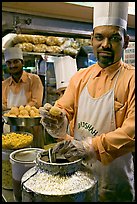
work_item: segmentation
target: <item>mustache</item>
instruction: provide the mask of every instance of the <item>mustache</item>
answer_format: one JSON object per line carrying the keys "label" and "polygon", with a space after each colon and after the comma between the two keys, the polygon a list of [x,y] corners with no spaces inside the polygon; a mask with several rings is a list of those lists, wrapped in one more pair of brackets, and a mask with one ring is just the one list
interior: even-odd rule
{"label": "mustache", "polygon": [[14,67],[9,67],[10,69],[14,68],[14,69],[19,67],[16,66]]}
{"label": "mustache", "polygon": [[105,52],[103,51],[107,52],[111,52],[112,54],[113,50],[110,48],[104,48],[97,51],[100,52]]}

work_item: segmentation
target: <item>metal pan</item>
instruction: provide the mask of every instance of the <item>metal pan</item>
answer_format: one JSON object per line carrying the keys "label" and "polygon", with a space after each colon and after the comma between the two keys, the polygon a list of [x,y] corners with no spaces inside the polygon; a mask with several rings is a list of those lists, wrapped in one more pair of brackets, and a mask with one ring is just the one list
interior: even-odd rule
{"label": "metal pan", "polygon": [[41,117],[35,117],[25,118],[13,117],[9,117],[2,115],[4,116],[2,116],[5,123],[12,126],[35,126],[40,125],[40,123]]}

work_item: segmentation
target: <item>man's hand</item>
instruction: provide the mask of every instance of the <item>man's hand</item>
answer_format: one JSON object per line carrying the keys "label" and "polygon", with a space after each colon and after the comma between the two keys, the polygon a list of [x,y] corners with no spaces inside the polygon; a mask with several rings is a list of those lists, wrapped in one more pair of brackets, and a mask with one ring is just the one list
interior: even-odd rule
{"label": "man's hand", "polygon": [[42,107],[39,109],[41,117],[41,123],[50,135],[55,138],[64,138],[66,134],[67,130],[67,126],[68,122],[65,114],[62,110],[56,107],[54,107],[49,104],[48,104],[46,105],[44,106],[46,107]]}
{"label": "man's hand", "polygon": [[58,145],[55,145],[53,149],[53,153],[58,153],[64,155],[66,159],[70,161],[74,161],[81,158],[85,161],[88,161],[92,159],[96,159],[95,153],[92,145],[92,139],[93,138],[90,137],[86,138],[87,139],[81,141],[75,140],[74,139],[70,141],[63,141],[56,144]]}

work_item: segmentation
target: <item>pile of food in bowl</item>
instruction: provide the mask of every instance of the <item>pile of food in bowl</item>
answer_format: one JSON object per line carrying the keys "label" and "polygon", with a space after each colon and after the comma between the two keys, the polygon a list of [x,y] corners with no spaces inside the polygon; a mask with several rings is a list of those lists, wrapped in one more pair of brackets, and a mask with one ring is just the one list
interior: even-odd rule
{"label": "pile of food in bowl", "polygon": [[3,116],[10,117],[17,117],[21,118],[22,117],[26,118],[35,117],[40,117],[39,109],[38,109],[34,106],[27,105],[25,106],[22,105],[18,107],[13,106],[9,111],[4,113]]}

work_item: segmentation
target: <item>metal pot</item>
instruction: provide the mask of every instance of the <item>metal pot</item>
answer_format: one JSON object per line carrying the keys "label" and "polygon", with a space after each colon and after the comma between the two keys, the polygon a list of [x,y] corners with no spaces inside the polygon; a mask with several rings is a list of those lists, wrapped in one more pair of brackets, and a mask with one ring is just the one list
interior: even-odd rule
{"label": "metal pot", "polygon": [[45,150],[38,148],[24,148],[22,149],[21,149],[14,151],[10,154],[10,161],[12,168],[12,172],[13,190],[13,194],[15,201],[20,202],[22,201],[21,195],[22,197],[21,186],[21,178],[26,171],[35,166],[36,162],[36,157],[38,152],[41,152]]}
{"label": "metal pot", "polygon": [[92,174],[88,172],[86,168],[83,164],[81,159],[71,162],[67,161],[65,158],[56,155],[56,160],[53,162],[50,161],[49,151],[45,151],[37,154],[36,162],[36,166],[27,171],[22,177],[21,181],[22,187],[22,202],[92,202],[97,202],[97,181]]}

